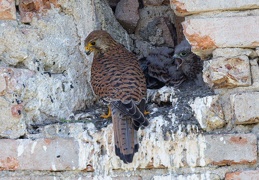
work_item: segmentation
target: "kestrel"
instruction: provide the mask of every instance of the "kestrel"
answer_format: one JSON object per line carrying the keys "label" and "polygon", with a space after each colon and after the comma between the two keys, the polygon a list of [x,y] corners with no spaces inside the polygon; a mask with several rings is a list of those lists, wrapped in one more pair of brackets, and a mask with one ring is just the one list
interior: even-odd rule
{"label": "kestrel", "polygon": [[134,154],[139,150],[137,134],[138,129],[142,126],[146,126],[150,123],[148,121],[144,116],[144,112],[146,100],[146,87],[145,78],[138,61],[135,55],[129,51],[122,45],[116,42],[106,31],[100,30],[95,30],[90,33],[85,40],[85,46],[86,54],[89,55],[92,51],[94,55],[91,71],[91,83],[94,93],[102,99],[106,103],[108,103],[111,109],[114,134],[115,148],[115,154],[125,163],[132,163]]}
{"label": "kestrel", "polygon": [[185,39],[179,44],[175,47],[175,51],[173,57],[177,66],[177,69],[181,69],[188,79],[192,80],[196,78],[198,74],[202,72],[202,68],[203,68],[202,62],[199,56],[198,56],[191,51],[191,46],[187,40]]}

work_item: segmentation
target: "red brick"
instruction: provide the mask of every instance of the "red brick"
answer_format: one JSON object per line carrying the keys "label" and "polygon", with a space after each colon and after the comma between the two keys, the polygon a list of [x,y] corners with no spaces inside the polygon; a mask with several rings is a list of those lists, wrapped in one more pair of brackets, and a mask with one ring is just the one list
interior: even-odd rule
{"label": "red brick", "polygon": [[84,157],[85,149],[88,146],[81,145],[81,141],[76,141],[71,138],[65,139],[59,138],[54,139],[39,139],[35,140],[25,139],[14,140],[8,139],[0,139],[0,170],[50,170],[54,171],[67,170],[82,170],[86,168],[86,165]]}
{"label": "red brick", "polygon": [[16,19],[16,15],[15,0],[0,0],[0,19],[3,20],[14,20]]}
{"label": "red brick", "polygon": [[220,135],[206,135],[205,137],[206,147],[204,152],[204,156],[206,164],[221,165],[244,164],[255,164],[257,161],[257,139],[255,135],[253,134],[224,134]]}
{"label": "red brick", "polygon": [[254,180],[259,179],[259,170],[249,170],[247,171],[238,171],[230,173],[227,173],[225,177],[225,180]]}

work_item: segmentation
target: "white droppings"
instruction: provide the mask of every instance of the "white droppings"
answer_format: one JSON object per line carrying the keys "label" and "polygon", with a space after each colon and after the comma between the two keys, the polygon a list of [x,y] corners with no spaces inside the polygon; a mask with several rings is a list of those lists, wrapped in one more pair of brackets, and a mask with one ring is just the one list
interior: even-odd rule
{"label": "white droppings", "polygon": [[52,163],[52,170],[56,171],[57,170],[56,167],[54,163]]}
{"label": "white droppings", "polygon": [[220,141],[223,141],[225,139],[222,137],[220,137]]}
{"label": "white droppings", "polygon": [[22,155],[24,151],[24,144],[22,143],[20,143],[17,149],[18,155],[18,157]]}
{"label": "white droppings", "polygon": [[206,165],[205,158],[206,143],[205,137],[201,135],[198,136],[198,141],[200,149],[199,151],[200,155],[200,166],[204,166]]}
{"label": "white droppings", "polygon": [[48,150],[47,149],[47,147],[45,146],[43,146],[44,151]]}
{"label": "white droppings", "polygon": [[34,152],[34,150],[37,144],[37,141],[34,141],[31,148],[31,154],[35,153]]}

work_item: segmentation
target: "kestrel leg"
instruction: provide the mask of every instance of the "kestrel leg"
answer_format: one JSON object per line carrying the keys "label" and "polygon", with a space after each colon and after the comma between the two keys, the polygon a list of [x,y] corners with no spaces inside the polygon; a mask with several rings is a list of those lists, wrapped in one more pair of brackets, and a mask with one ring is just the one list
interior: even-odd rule
{"label": "kestrel leg", "polygon": [[101,115],[100,117],[106,119],[110,118],[111,116],[111,108],[109,104],[108,106],[108,113],[106,114]]}

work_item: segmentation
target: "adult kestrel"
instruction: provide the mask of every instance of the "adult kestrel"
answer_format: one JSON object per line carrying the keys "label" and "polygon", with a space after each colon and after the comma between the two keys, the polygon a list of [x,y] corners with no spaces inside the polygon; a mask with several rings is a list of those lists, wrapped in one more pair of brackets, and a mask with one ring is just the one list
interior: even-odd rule
{"label": "adult kestrel", "polygon": [[202,62],[199,56],[198,56],[191,51],[191,46],[187,40],[185,39],[179,44],[175,47],[175,51],[173,57],[177,66],[177,69],[179,69],[183,71],[187,78],[192,80],[196,78],[198,74],[202,72],[202,68],[203,68]]}
{"label": "adult kestrel", "polygon": [[135,55],[127,50],[124,46],[116,42],[106,31],[100,30],[95,30],[90,33],[85,40],[85,46],[86,54],[89,55],[92,51],[94,55],[91,71],[91,83],[94,93],[98,96],[105,102],[109,104],[112,112],[112,117],[114,134],[115,148],[115,153],[125,163],[132,163],[134,154],[138,151],[139,147],[138,143],[137,132],[140,126],[146,126],[149,124],[148,120],[144,117],[144,113],[146,98],[146,87],[145,78],[138,61]]}

